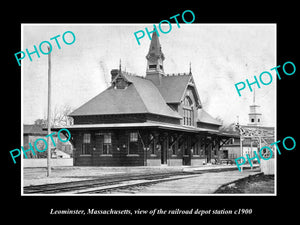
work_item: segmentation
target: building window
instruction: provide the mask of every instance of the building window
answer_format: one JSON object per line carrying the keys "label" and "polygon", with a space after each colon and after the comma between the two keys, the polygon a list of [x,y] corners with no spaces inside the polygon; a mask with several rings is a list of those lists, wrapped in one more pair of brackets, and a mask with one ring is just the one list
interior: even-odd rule
{"label": "building window", "polygon": [[251,122],[254,122],[254,119],[252,117]]}
{"label": "building window", "polygon": [[218,155],[218,141],[215,139],[214,138],[212,143],[213,145],[213,152],[215,156]]}
{"label": "building window", "polygon": [[190,97],[186,96],[183,103],[183,112],[184,122],[183,124],[185,125],[192,126],[194,121],[194,119],[192,104],[192,99],[191,101]]}
{"label": "building window", "polygon": [[155,155],[155,148],[156,144],[154,136],[151,134],[150,137],[150,143],[149,147],[150,153],[151,155]]}
{"label": "building window", "polygon": [[149,150],[151,155],[155,155],[155,141],[152,141],[149,146]]}
{"label": "building window", "polygon": [[191,107],[192,105],[192,101],[189,96],[186,96],[184,100],[184,106]]}
{"label": "building window", "polygon": [[90,147],[91,141],[91,134],[89,133],[85,133],[84,132],[83,137],[82,151],[81,154],[84,155],[90,155],[91,153],[91,145]]}
{"label": "building window", "polygon": [[199,140],[194,146],[193,156],[194,155],[199,155],[200,157],[200,152],[201,148]]}
{"label": "building window", "polygon": [[149,69],[156,69],[156,65],[149,65]]}
{"label": "building window", "polygon": [[258,119],[258,122],[260,122],[260,119]]}
{"label": "building window", "polygon": [[137,142],[138,140],[138,133],[136,132],[131,132],[130,135],[130,142]]}
{"label": "building window", "polygon": [[184,117],[184,125],[192,126],[193,124],[193,111],[190,109],[185,109],[184,107],[183,111]]}
{"label": "building window", "polygon": [[204,157],[205,155],[205,141],[206,141],[205,137],[201,137],[200,139],[199,148],[199,155]]}
{"label": "building window", "polygon": [[193,155],[202,156],[202,157],[205,156],[205,150],[204,152],[205,143],[205,139],[204,137],[200,137],[197,142],[194,146],[194,150]]}
{"label": "building window", "polygon": [[112,144],[111,133],[104,133],[103,148],[103,154],[112,154]]}
{"label": "building window", "polygon": [[129,137],[129,143],[128,154],[138,154],[138,133],[136,132],[130,132]]}
{"label": "building window", "polygon": [[90,144],[91,140],[91,134],[89,133],[84,133],[83,138],[83,143],[86,144]]}
{"label": "building window", "polygon": [[221,158],[226,159],[228,159],[228,150],[223,150],[223,153]]}
{"label": "building window", "polygon": [[177,146],[177,142],[173,136],[171,136],[169,140],[170,149],[172,153],[172,155],[176,155],[177,153],[176,152]]}

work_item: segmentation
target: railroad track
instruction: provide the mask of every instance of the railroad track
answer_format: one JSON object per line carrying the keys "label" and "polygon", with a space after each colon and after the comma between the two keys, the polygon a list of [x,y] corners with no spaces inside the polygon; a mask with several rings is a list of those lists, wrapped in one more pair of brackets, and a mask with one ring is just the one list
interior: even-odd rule
{"label": "railroad track", "polygon": [[[98,179],[77,181],[60,183],[49,184],[29,186],[23,187],[24,194],[45,194],[68,193],[91,193],[97,191],[83,191],[93,189],[99,189],[99,192],[111,189],[116,189],[116,187],[121,186],[123,187],[126,186],[121,184],[125,182],[142,181],[145,183],[159,182],[161,180],[172,177],[177,176],[186,176],[190,174],[195,174],[190,172],[175,172],[171,173],[145,174],[127,175],[119,176],[103,177]],[[135,184],[128,184],[129,187]],[[136,182],[140,184],[141,186],[141,182]]]}
{"label": "railroad track", "polygon": [[22,189],[24,194],[83,194],[106,193],[112,191],[121,190],[123,189],[153,184],[165,181],[176,180],[196,176],[199,174],[210,172],[220,172],[222,171],[235,170],[231,168],[218,169],[213,169],[197,171],[189,171],[167,172],[144,174],[116,175],[98,178],[97,179],[76,181],[59,183],[39,185],[26,186]]}

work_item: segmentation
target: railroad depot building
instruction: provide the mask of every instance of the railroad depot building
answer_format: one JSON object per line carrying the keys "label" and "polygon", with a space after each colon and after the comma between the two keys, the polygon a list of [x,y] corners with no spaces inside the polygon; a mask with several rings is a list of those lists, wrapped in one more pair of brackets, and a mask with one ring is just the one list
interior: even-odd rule
{"label": "railroad depot building", "polygon": [[133,75],[121,70],[121,66],[117,69],[111,70],[111,86],[75,110],[70,115],[74,120],[74,124],[66,127],[71,133],[71,139],[74,149],[74,166],[156,166],[165,165],[172,166],[189,165],[193,166],[219,162],[220,148],[232,135],[222,133],[218,130],[221,124],[204,110],[190,69],[189,73],[185,74],[171,75],[165,74],[163,63],[165,58],[157,34],[153,32],[149,50],[146,57],[147,61],[146,77]]}

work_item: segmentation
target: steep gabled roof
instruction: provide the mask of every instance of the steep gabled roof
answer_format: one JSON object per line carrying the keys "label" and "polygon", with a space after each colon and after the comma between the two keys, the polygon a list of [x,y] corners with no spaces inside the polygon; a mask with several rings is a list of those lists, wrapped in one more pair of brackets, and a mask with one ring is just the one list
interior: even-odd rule
{"label": "steep gabled roof", "polygon": [[[119,114],[134,113],[142,113],[146,112],[146,108],[137,91],[134,85],[129,85],[127,89],[115,89],[112,87],[110,87],[93,98],[78,108],[69,115],[71,116],[95,115]],[[133,106],[132,101],[134,104]]]}
{"label": "steep gabled roof", "polygon": [[200,109],[198,109],[198,118],[197,122],[207,123],[216,125],[220,126],[222,125],[219,121],[214,118],[202,108]]}
{"label": "steep gabled roof", "polygon": [[123,75],[131,82],[134,84],[140,96],[143,100],[148,112],[156,114],[174,117],[178,118],[182,118],[179,114],[171,109],[166,103],[164,99],[159,91],[153,83],[153,82],[142,77],[133,76],[127,75]]}
{"label": "steep gabled roof", "polygon": [[190,75],[179,75],[181,76],[175,75],[177,76],[162,76],[162,80],[160,85],[157,86],[161,94],[167,103],[179,103],[191,77]]}
{"label": "steep gabled roof", "polygon": [[116,89],[112,86],[107,89],[93,98],[89,101],[71,113],[70,116],[98,115],[108,115],[125,114],[148,113],[171,117],[178,118],[178,119],[182,118],[179,114],[171,109],[166,103],[161,95],[158,90],[152,82],[144,78],[130,75],[123,73],[123,76],[130,82],[127,88],[123,89]]}
{"label": "steep gabled roof", "polygon": [[[193,79],[191,74],[185,74],[183,75],[172,75],[162,76],[160,85],[157,86],[161,94],[167,103],[179,103],[183,100],[185,92],[188,86],[191,81],[193,82]],[[197,103],[201,106],[199,95],[197,91],[196,86],[193,87],[195,88],[193,88]]]}

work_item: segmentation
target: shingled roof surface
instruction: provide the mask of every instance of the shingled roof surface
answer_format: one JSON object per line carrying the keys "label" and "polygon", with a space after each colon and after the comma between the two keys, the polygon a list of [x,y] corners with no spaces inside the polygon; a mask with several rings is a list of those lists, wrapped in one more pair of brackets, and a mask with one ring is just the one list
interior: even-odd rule
{"label": "shingled roof surface", "polygon": [[188,83],[191,77],[191,75],[176,75],[172,76],[162,76],[162,80],[160,85],[157,86],[161,94],[167,103],[179,103],[181,100]]}
{"label": "shingled roof surface", "polygon": [[214,118],[203,109],[198,109],[198,118],[197,122],[207,123],[212,124],[218,125],[222,125],[219,121]]}
{"label": "shingled roof surface", "polygon": [[71,113],[70,116],[95,115],[103,115],[124,114],[147,113],[156,114],[165,116],[178,118],[182,118],[179,114],[171,109],[166,103],[159,91],[151,81],[141,77],[129,75],[124,73],[123,75],[131,84],[125,89],[114,89],[112,86],[96,96],[86,103]]}
{"label": "shingled roof surface", "polygon": [[30,134],[43,135],[47,135],[47,131],[44,131],[42,127],[42,126],[31,124],[33,125],[25,124],[23,126],[23,133],[26,134]]}
{"label": "shingled roof surface", "polygon": [[178,118],[182,118],[179,114],[171,109],[166,103],[166,102],[160,92],[157,88],[153,83],[153,82],[149,80],[142,77],[132,76],[124,74],[125,78],[134,84],[140,96],[143,100],[146,107],[149,112],[151,113],[169,116]]}

